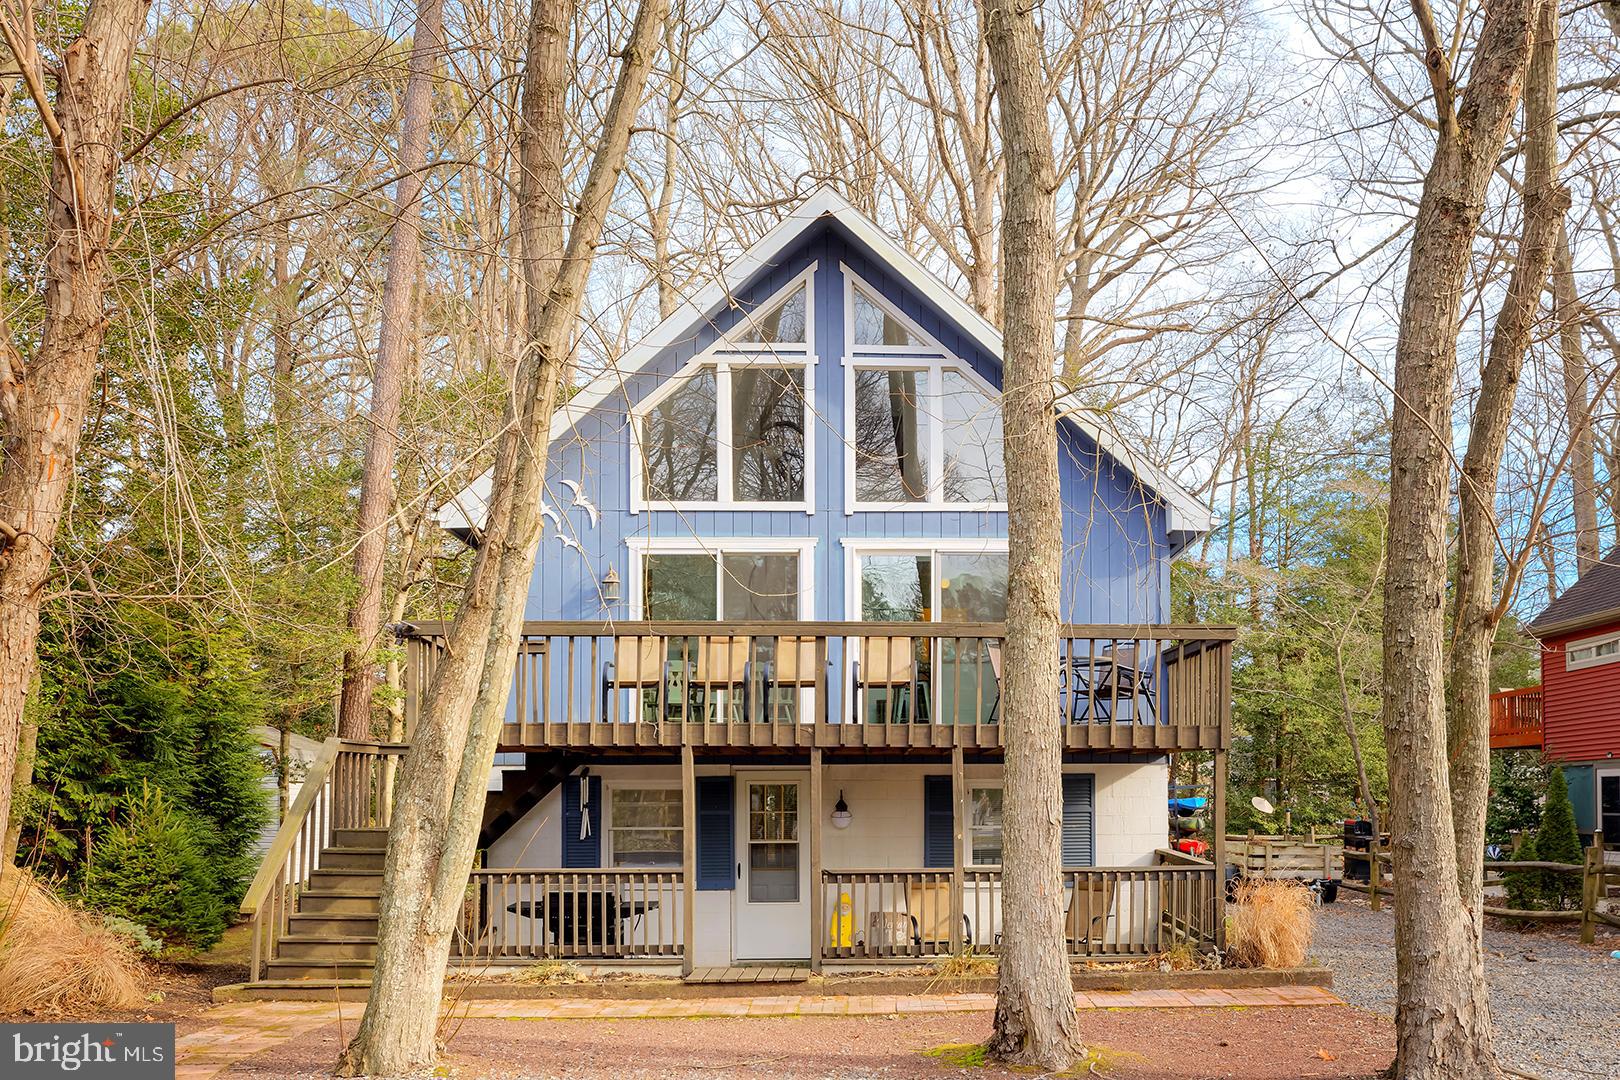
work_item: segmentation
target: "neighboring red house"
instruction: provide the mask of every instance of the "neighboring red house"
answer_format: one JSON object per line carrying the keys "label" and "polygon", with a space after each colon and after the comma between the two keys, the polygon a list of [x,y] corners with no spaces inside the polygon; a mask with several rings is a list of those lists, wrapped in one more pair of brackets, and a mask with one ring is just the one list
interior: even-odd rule
{"label": "neighboring red house", "polygon": [[1581,831],[1603,830],[1606,842],[1620,841],[1620,547],[1616,547],[1527,625],[1541,643],[1542,686],[1493,694],[1492,748],[1539,745],[1564,768]]}

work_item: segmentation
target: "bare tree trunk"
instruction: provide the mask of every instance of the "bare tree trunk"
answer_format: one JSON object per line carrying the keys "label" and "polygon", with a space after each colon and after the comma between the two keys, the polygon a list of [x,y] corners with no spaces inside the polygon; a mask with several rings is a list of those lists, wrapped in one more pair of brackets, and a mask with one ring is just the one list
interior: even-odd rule
{"label": "bare tree trunk", "polygon": [[1041,41],[1031,10],[1008,0],[987,0],[982,17],[1000,105],[1006,170],[1002,217],[1003,415],[1007,486],[1009,559],[1002,725],[1004,762],[1003,944],[998,971],[997,1002],[989,1048],[996,1057],[1058,1073],[1071,1068],[1082,1053],[1065,944],[1061,849],[1061,732],[1053,714],[1058,695],[1061,516],[1054,389],[1056,268],[1055,181],[1051,136],[1047,124]]}
{"label": "bare tree trunk", "polygon": [[[638,11],[566,247],[547,293],[528,302],[529,343],[522,358],[495,464],[488,520],[463,603],[449,632],[446,651],[429,688],[427,706],[400,774],[385,870],[372,989],[363,1021],[337,1067],[342,1075],[398,1074],[430,1064],[435,1055],[436,1019],[451,939],[471,868],[494,749],[508,698],[526,596],[538,552],[540,495],[549,449],[549,429],[586,277],[625,157],[631,127],[654,56],[668,0],[644,0]],[[548,79],[556,72],[546,64],[565,56],[573,5],[538,0],[531,11],[530,70]],[[542,198],[561,206],[560,173],[548,176],[525,170],[522,196],[526,205]],[[538,280],[540,248],[525,244],[525,271]],[[524,139],[533,138],[530,88],[525,87]],[[560,126],[562,96],[545,104]],[[534,240],[539,230],[525,229],[525,239]]]}
{"label": "bare tree trunk", "polygon": [[386,548],[405,368],[415,335],[412,296],[421,258],[422,189],[432,115],[434,67],[441,52],[443,0],[419,0],[402,108],[398,180],[383,295],[358,513],[354,571],[359,591],[347,617],[351,639],[344,657],[344,671],[337,730],[342,738],[363,739],[370,737],[374,683],[373,656],[381,626]]}
{"label": "bare tree trunk", "polygon": [[1427,67],[1436,108],[1436,144],[1413,225],[1395,355],[1387,577],[1385,587],[1383,716],[1390,791],[1390,828],[1396,880],[1397,1056],[1392,1075],[1399,1080],[1497,1076],[1482,962],[1471,921],[1459,894],[1446,743],[1444,627],[1452,406],[1461,297],[1487,186],[1513,117],[1529,53],[1537,0],[1488,0],[1466,90],[1458,102],[1447,47],[1426,0],[1412,0],[1412,10],[1425,38]]}
{"label": "bare tree trunk", "polygon": [[41,681],[37,669],[25,708],[12,780],[11,813],[0,851],[0,866],[10,865],[16,860],[23,821],[21,811],[32,787],[36,757],[41,705],[39,698]]}
{"label": "bare tree trunk", "polygon": [[1587,364],[1582,337],[1582,328],[1586,312],[1576,293],[1573,261],[1566,227],[1560,221],[1554,261],[1552,289],[1558,325],[1563,384],[1570,443],[1570,474],[1576,534],[1577,573],[1583,574],[1600,559],[1602,554],[1597,511],[1597,482],[1595,476],[1592,407],[1587,388]]}
{"label": "bare tree trunk", "polygon": [[0,583],[0,837],[8,833],[14,770],[25,703],[36,668],[40,609],[106,329],[105,297],[109,243],[136,39],[144,24],[149,0],[93,0],[85,14],[82,34],[67,47],[54,74],[57,92],[54,104],[45,99],[46,67],[30,39],[6,41],[24,74],[54,151],[45,219],[45,291],[40,342],[32,358],[23,358],[0,312]]}
{"label": "bare tree trunk", "polygon": [[1524,114],[1525,140],[1524,208],[1519,247],[1504,300],[1494,325],[1470,431],[1459,488],[1459,516],[1452,641],[1448,684],[1450,780],[1459,890],[1478,933],[1483,915],[1484,834],[1489,782],[1489,703],[1492,648],[1502,612],[1496,601],[1494,575],[1497,544],[1496,489],[1521,371],[1570,196],[1558,183],[1556,110],[1557,10],[1554,2],[1543,2],[1525,82]]}

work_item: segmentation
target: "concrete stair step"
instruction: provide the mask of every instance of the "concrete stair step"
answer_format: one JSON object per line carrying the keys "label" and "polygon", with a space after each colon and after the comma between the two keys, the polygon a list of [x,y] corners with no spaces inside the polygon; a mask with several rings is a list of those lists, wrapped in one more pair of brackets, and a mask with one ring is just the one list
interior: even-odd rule
{"label": "concrete stair step", "polygon": [[306,939],[375,937],[378,918],[376,914],[316,913],[299,912],[288,917],[288,936]]}
{"label": "concrete stair step", "polygon": [[380,898],[376,893],[320,890],[312,890],[302,893],[299,899],[299,913],[311,914],[377,915],[380,907]]}
{"label": "concrete stair step", "polygon": [[343,870],[348,869],[362,869],[382,871],[386,855],[386,851],[378,849],[331,846],[324,849],[321,855],[321,865],[323,869]]}
{"label": "concrete stair step", "polygon": [[376,955],[377,943],[375,936],[362,936],[350,937],[328,936],[311,937],[290,935],[281,939],[279,944],[280,958],[288,960],[318,961],[355,959],[373,961]]}
{"label": "concrete stair step", "polygon": [[266,963],[266,977],[271,980],[370,980],[374,963],[369,959],[304,960],[277,958]]}
{"label": "concrete stair step", "polygon": [[364,829],[334,829],[333,834],[333,845],[338,847],[353,848],[361,848],[369,850],[386,850],[388,830],[379,828],[366,828]]}

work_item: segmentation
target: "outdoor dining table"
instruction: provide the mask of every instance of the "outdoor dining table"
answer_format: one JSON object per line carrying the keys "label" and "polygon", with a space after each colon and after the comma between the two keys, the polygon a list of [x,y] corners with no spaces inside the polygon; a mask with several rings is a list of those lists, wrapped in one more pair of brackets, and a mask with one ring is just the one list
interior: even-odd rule
{"label": "outdoor dining table", "polygon": [[624,921],[639,917],[658,909],[659,901],[625,901],[613,892],[589,890],[570,891],[552,890],[540,901],[520,901],[508,904],[506,910],[523,918],[544,918],[554,941],[559,944],[617,945],[620,941],[619,926]]}

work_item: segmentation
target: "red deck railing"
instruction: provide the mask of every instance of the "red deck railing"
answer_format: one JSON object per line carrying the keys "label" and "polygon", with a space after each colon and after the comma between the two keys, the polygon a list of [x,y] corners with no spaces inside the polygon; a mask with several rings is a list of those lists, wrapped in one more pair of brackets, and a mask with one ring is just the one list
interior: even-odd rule
{"label": "red deck railing", "polygon": [[1490,708],[1490,745],[1492,749],[1534,748],[1543,746],[1542,707],[1542,687],[1538,685],[1520,689],[1499,691],[1491,695]]}

